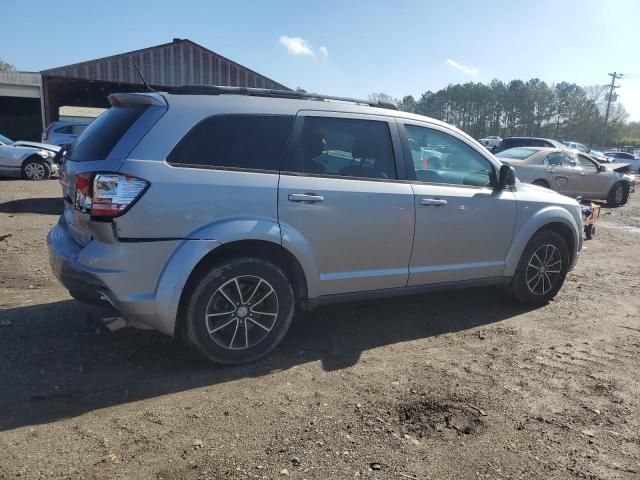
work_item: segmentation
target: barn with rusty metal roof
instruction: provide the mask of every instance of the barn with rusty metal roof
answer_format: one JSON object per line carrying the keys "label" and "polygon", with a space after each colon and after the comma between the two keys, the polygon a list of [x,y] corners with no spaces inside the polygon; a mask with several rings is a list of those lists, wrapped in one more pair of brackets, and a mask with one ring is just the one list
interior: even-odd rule
{"label": "barn with rusty metal roof", "polygon": [[290,90],[289,88],[273,80],[204,47],[190,40],[174,38],[170,43],[42,71],[42,85],[41,89],[43,122],[45,126],[60,118],[60,106],[103,108],[108,108],[107,96],[111,93],[144,91],[145,89],[133,63],[138,66],[147,83],[157,90],[166,90],[180,85],[195,84],[249,87]]}

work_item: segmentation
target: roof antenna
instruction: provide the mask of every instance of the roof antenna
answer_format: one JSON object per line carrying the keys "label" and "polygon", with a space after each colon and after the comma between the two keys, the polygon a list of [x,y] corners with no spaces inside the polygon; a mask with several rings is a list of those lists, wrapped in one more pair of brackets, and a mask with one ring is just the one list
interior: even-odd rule
{"label": "roof antenna", "polygon": [[133,58],[131,58],[131,61],[139,76],[142,82],[147,89],[147,90],[151,92],[155,92],[147,83],[142,74],[138,66]]}

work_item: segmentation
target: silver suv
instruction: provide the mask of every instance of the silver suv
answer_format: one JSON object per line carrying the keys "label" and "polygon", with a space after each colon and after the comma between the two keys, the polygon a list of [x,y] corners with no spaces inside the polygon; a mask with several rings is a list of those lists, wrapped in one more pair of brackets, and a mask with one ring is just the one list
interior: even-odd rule
{"label": "silver suv", "polygon": [[63,160],[61,171],[65,209],[57,225],[47,235],[52,270],[75,298],[90,302],[109,302],[130,320],[144,323],[168,335],[182,336],[213,361],[229,364],[251,361],[269,352],[280,342],[289,327],[296,307],[306,309],[332,302],[423,292],[444,287],[506,285],[523,304],[542,304],[555,296],[577,259],[582,244],[580,208],[576,201],[546,189],[517,182],[512,168],[502,164],[470,136],[442,122],[361,101],[282,91],[186,86],[169,93],[115,94],[109,97],[112,106],[83,132]]}

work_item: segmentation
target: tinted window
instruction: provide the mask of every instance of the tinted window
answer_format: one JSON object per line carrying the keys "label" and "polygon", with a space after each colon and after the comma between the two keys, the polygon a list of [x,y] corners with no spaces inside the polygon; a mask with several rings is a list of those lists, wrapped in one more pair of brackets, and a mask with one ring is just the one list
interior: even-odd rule
{"label": "tinted window", "polygon": [[389,179],[397,178],[391,138],[388,123],[379,121],[318,117],[305,117],[300,141],[303,171],[308,173],[357,177]]}
{"label": "tinted window", "polygon": [[173,164],[268,170],[278,171],[281,163],[293,122],[293,116],[221,115],[205,119],[190,130],[168,156],[167,161]]}
{"label": "tinted window", "polygon": [[63,134],[72,134],[72,127],[70,126],[63,126],[65,127],[61,127],[55,130],[56,133]]}
{"label": "tinted window", "polygon": [[78,138],[72,147],[68,159],[75,161],[104,160],[125,133],[144,112],[148,107],[148,105],[135,104],[123,106],[111,107],[88,126]]}
{"label": "tinted window", "polygon": [[411,125],[405,125],[411,153],[415,176],[418,181],[462,185],[487,186],[491,184],[494,173],[493,165],[478,152],[462,141],[446,133],[433,129]]}
{"label": "tinted window", "polygon": [[582,155],[578,155],[578,159],[579,163],[586,173],[595,173],[599,170],[595,163],[586,157]]}

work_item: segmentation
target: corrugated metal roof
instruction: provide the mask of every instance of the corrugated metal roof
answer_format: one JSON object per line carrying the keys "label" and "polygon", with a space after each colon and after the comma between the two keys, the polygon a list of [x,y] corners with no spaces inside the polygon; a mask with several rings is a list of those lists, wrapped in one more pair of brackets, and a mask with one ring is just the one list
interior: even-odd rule
{"label": "corrugated metal roof", "polygon": [[132,63],[133,59],[140,69],[148,84],[160,87],[173,87],[188,84],[222,85],[248,87],[280,89],[290,90],[289,88],[256,72],[205,48],[187,39],[174,39],[173,42],[143,49],[42,71],[42,75],[134,84],[142,83]]}

